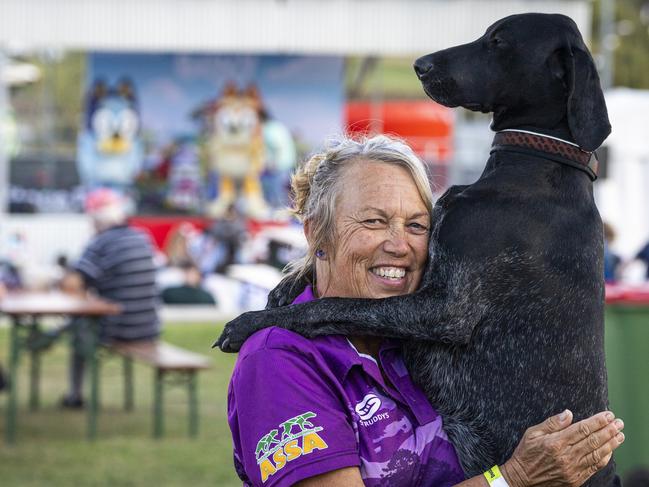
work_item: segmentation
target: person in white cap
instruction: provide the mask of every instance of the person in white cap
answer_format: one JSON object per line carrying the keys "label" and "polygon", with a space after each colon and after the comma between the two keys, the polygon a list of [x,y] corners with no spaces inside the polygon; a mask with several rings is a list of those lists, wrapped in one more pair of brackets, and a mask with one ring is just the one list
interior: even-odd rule
{"label": "person in white cap", "polygon": [[[155,280],[154,252],[149,237],[144,233],[128,226],[125,199],[112,190],[103,188],[90,192],[85,203],[86,211],[92,219],[97,233],[84,250],[80,259],[71,268],[62,281],[61,286],[64,291],[78,293],[93,289],[99,296],[120,303],[123,309],[120,315],[103,317],[100,323],[99,342],[143,340],[152,340],[159,336],[160,324],[157,312],[158,296]],[[77,408],[83,407],[82,388],[85,357],[82,352],[87,339],[87,328],[73,322],[70,327],[73,335],[70,362],[70,389],[61,402],[62,407]]]}

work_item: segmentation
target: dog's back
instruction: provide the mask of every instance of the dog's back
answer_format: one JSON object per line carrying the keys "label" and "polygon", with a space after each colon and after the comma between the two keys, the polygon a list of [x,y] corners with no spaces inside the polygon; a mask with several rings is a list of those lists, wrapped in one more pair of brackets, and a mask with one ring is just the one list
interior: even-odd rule
{"label": "dog's back", "polygon": [[410,371],[446,419],[447,431],[465,463],[466,473],[479,474],[488,464],[500,464],[509,457],[527,427],[567,408],[574,412],[577,420],[607,408],[603,339],[602,227],[592,196],[591,183],[584,174],[536,156],[497,152],[493,154],[481,179],[469,187],[450,190],[438,204],[434,272],[448,272],[448,268],[477,270],[483,281],[479,288],[466,291],[481,294],[475,299],[489,304],[466,347],[407,341],[406,350]]}

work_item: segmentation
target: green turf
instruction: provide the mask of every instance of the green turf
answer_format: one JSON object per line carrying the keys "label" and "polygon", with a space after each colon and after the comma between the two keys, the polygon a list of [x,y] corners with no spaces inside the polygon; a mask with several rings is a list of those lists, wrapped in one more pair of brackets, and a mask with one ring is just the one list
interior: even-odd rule
{"label": "green turf", "polygon": [[[226,420],[226,397],[227,385],[236,356],[210,350],[210,345],[220,330],[220,326],[204,324],[175,324],[164,327],[164,341],[210,356],[213,368],[199,374],[200,433],[197,439],[187,439],[187,396],[184,388],[169,388],[165,398],[165,417],[166,437],[157,441],[151,438],[152,421],[153,373],[150,367],[137,364],[135,368],[135,410],[129,413],[122,410],[122,388],[121,361],[115,357],[102,361],[101,405],[98,440],[92,443],[85,440],[86,415],[82,412],[60,410],[56,405],[66,386],[67,346],[64,341],[43,354],[41,386],[42,408],[37,412],[30,412],[27,407],[27,357],[22,357],[19,380],[19,416],[17,444],[11,448],[3,444],[7,393],[0,393],[0,485],[25,487],[40,486],[216,486],[241,485],[232,467],[231,437]],[[8,328],[0,328],[0,362],[6,366],[8,349]]]}

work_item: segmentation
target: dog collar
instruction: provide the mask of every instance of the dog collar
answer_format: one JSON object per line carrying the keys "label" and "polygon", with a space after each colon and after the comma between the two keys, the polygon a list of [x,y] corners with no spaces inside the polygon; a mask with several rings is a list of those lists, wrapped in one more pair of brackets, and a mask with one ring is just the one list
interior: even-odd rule
{"label": "dog collar", "polygon": [[492,145],[492,151],[503,150],[511,150],[512,147],[517,147],[534,150],[548,154],[550,159],[557,162],[571,166],[586,172],[592,181],[597,180],[598,160],[595,152],[590,152],[582,150],[579,146],[570,142],[554,137],[527,131],[508,129],[496,133]]}

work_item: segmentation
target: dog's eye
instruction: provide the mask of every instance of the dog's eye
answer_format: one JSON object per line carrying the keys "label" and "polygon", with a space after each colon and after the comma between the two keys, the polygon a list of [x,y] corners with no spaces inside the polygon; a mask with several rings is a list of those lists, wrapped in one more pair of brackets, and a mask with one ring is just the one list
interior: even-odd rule
{"label": "dog's eye", "polygon": [[495,36],[491,38],[490,42],[492,46],[497,47],[502,47],[504,44],[505,46],[505,42],[502,38]]}

